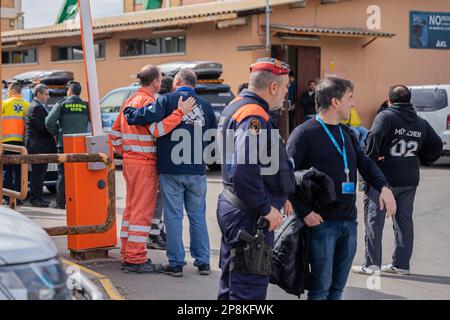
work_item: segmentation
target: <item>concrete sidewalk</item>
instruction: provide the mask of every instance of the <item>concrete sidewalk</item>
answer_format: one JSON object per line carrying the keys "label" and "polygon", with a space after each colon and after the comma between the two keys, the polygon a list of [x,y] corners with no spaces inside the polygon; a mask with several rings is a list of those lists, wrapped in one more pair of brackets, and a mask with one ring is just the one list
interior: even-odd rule
{"label": "concrete sidewalk", "polygon": [[[421,169],[422,179],[415,203],[415,245],[412,263],[412,276],[383,275],[379,282],[379,289],[374,290],[368,289],[379,280],[367,284],[368,277],[362,275],[350,274],[343,299],[450,299],[450,164]],[[192,264],[192,260],[186,247],[188,265],[184,268],[184,277],[174,278],[164,274],[136,275],[126,275],[120,271],[119,249],[112,250],[110,254],[113,259],[91,263],[82,263],[89,268],[109,278],[126,299],[175,299],[179,300],[216,299],[220,274],[219,265],[220,234],[215,215],[217,197],[221,190],[220,176],[216,173],[208,175],[207,218],[211,247],[211,264],[213,272],[208,276],[200,276]],[[43,226],[65,225],[65,211],[52,209],[40,210],[24,206],[18,210]],[[354,261],[355,265],[362,263],[364,245],[364,232],[362,202],[362,194],[359,192],[357,202],[359,213],[358,250]],[[116,174],[117,198],[117,225],[119,229],[124,203],[125,189],[122,175],[119,170]],[[383,262],[389,264],[393,241],[392,221],[388,220],[385,225],[383,245],[384,243]],[[270,285],[268,299],[296,299],[296,297],[285,293],[277,287]],[[167,260],[163,251],[150,250],[149,255],[154,262],[165,264]],[[63,256],[68,257],[66,246],[66,237],[55,237],[54,240]],[[184,243],[187,248],[189,244],[188,220],[184,219]]]}

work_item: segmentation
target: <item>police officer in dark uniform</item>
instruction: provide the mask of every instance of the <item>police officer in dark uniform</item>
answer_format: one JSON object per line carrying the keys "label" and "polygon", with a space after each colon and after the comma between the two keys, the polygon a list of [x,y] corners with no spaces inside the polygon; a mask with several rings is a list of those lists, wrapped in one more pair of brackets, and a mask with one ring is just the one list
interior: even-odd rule
{"label": "police officer in dark uniform", "polygon": [[[87,133],[88,126],[90,119],[89,106],[88,102],[84,101],[79,97],[82,89],[80,83],[74,81],[70,81],[67,86],[67,98],[55,104],[45,119],[45,124],[49,133],[57,137],[57,149],[58,153],[64,153],[63,146],[63,134],[72,134]],[[58,164],[57,198],[55,203],[50,206],[54,208],[65,209],[66,204],[65,197],[64,164]]]}
{"label": "police officer in dark uniform", "polygon": [[284,142],[281,138],[275,121],[270,112],[280,109],[288,91],[289,79],[289,66],[275,59],[264,58],[251,65],[249,87],[225,108],[220,119],[217,140],[222,166],[222,175],[224,190],[219,196],[218,203],[217,216],[222,235],[220,265],[222,272],[218,297],[220,300],[265,299],[271,271],[271,254],[274,235],[272,231],[279,226],[283,218],[280,212],[283,208],[286,214],[292,214],[292,207],[286,197],[295,191],[294,173],[292,162],[288,160]]}

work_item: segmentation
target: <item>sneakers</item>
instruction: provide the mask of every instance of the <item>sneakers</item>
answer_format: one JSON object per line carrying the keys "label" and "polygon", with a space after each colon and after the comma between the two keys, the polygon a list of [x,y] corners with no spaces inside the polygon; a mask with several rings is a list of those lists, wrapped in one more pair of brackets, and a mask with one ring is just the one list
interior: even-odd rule
{"label": "sneakers", "polygon": [[162,264],[153,264],[150,259],[146,262],[141,264],[135,264],[125,263],[125,265],[123,271],[128,274],[139,274],[156,273],[161,272],[162,268]]}
{"label": "sneakers", "polygon": [[65,205],[63,206],[58,205],[56,202],[54,202],[50,204],[51,209],[52,208],[59,209],[64,209],[62,210],[66,209]]}
{"label": "sneakers", "polygon": [[150,235],[147,239],[146,243],[146,247],[149,249],[162,250],[166,250],[166,243],[163,239],[161,235]]}
{"label": "sneakers", "polygon": [[408,275],[410,274],[410,270],[406,269],[401,269],[396,267],[392,264],[388,264],[381,267],[381,272],[395,274],[404,275]]}
{"label": "sneakers", "polygon": [[168,275],[175,277],[182,277],[183,275],[183,268],[182,266],[172,265],[174,266],[169,265],[165,265],[167,266],[164,266],[162,272]]}
{"label": "sneakers", "polygon": [[205,264],[202,264],[198,266],[197,266],[199,274],[202,275],[210,275],[211,273],[211,269],[209,264],[203,263]]}
{"label": "sneakers", "polygon": [[353,273],[367,275],[372,275],[378,272],[378,273],[380,272],[379,269],[377,271],[376,269],[364,266],[352,266],[351,270]]}

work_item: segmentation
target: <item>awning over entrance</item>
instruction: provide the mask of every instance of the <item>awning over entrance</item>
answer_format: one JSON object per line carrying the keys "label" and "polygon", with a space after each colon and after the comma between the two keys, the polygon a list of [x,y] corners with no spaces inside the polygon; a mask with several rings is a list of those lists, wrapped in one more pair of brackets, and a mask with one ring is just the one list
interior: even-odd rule
{"label": "awning over entrance", "polygon": [[356,37],[361,38],[365,37],[384,38],[392,38],[396,34],[372,30],[353,28],[340,28],[318,27],[311,27],[295,26],[280,24],[270,24],[270,29],[271,35],[291,35],[314,36],[321,36],[344,37]]}

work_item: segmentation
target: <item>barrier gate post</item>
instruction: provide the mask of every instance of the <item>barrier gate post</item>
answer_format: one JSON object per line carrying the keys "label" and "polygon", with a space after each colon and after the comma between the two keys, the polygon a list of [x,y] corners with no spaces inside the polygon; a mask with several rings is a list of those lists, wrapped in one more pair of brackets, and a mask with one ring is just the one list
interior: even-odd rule
{"label": "barrier gate post", "polygon": [[[107,171],[104,163],[65,163],[65,179],[66,197],[67,225],[72,226],[91,225],[103,223],[106,217],[108,202],[107,188],[106,184],[107,178]],[[76,235],[68,235],[68,248],[73,258],[84,260],[89,259],[108,258],[108,250],[114,248],[117,244],[117,235],[116,222],[107,232],[103,233]],[[94,137],[89,134],[76,134],[72,135],[64,135],[64,153],[103,153],[112,155],[112,147],[108,140],[108,135],[96,136]]]}

